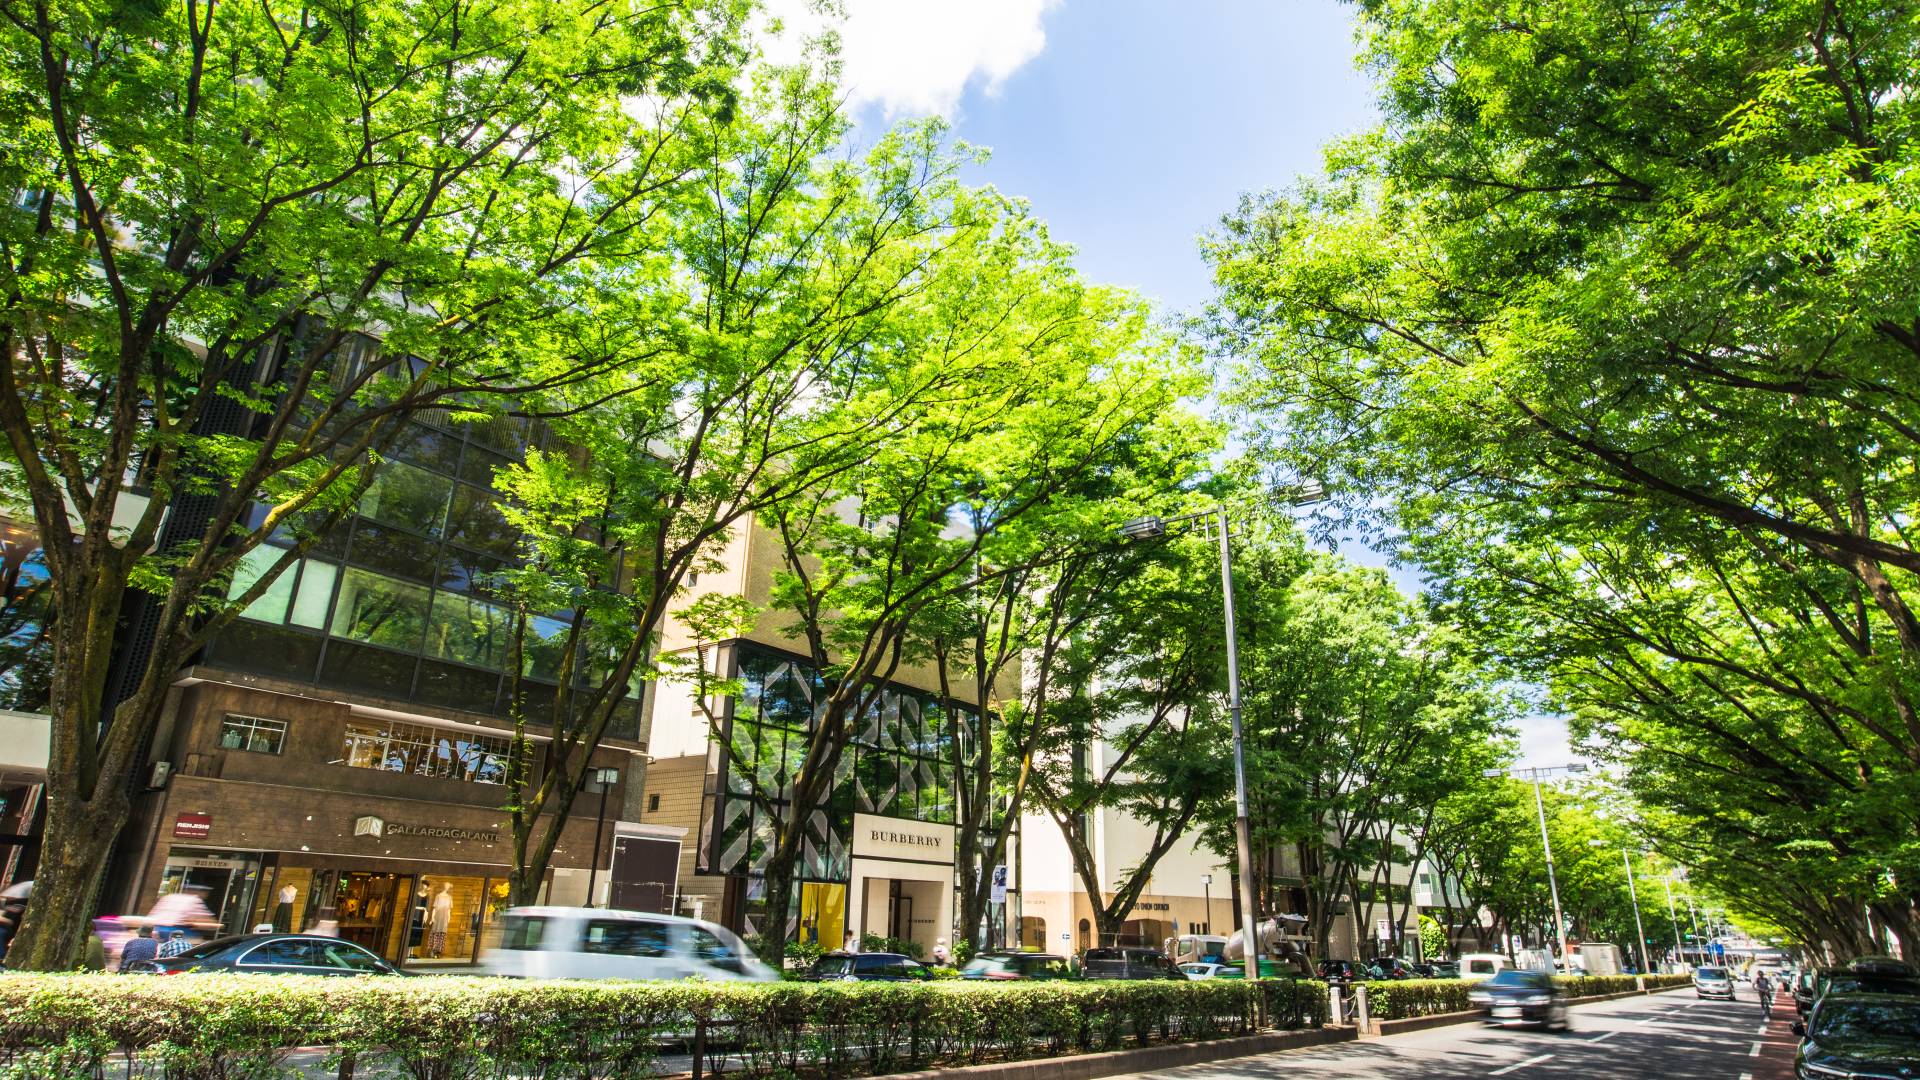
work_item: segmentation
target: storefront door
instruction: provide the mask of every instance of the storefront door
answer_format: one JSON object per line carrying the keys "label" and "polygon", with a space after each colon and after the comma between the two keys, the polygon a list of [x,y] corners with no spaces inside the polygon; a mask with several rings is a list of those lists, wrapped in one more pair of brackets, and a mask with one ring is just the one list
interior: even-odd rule
{"label": "storefront door", "polygon": [[391,960],[399,960],[402,952],[402,929],[406,926],[410,907],[407,900],[412,891],[413,875],[348,871],[339,875],[334,904],[339,936]]}
{"label": "storefront door", "polygon": [[[177,853],[169,856],[164,867],[159,892],[162,898],[179,894],[197,894],[199,900],[220,923],[220,934],[244,933],[252,928],[246,922],[253,893],[260,876],[259,861],[255,856]],[[187,910],[170,904],[162,907],[161,911]]]}
{"label": "storefront door", "polygon": [[841,948],[846,936],[846,909],[847,885],[836,883],[806,882],[801,885],[799,934],[798,940],[803,943],[816,943],[829,950]]}

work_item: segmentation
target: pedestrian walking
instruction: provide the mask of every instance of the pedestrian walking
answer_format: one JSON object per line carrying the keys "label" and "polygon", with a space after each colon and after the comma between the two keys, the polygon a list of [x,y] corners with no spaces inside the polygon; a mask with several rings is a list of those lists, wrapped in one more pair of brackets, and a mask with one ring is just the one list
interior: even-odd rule
{"label": "pedestrian walking", "polygon": [[123,972],[130,971],[130,965],[136,962],[155,960],[158,955],[159,943],[152,936],[152,928],[147,925],[140,925],[136,930],[134,937],[128,940],[122,950],[118,971]]}
{"label": "pedestrian walking", "polygon": [[185,931],[181,929],[173,929],[167,941],[160,945],[158,949],[158,957],[163,958],[168,958],[180,955],[192,947],[192,943],[187,939]]}

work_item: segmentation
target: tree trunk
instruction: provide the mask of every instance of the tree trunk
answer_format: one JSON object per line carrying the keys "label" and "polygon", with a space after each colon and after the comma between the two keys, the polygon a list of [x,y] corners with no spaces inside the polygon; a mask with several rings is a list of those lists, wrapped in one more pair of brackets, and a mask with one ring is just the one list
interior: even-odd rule
{"label": "tree trunk", "polygon": [[52,971],[70,970],[79,965],[90,930],[89,922],[106,867],[107,856],[129,817],[130,803],[122,788],[106,784],[95,800],[80,800],[69,784],[60,784],[57,791],[49,784],[49,810],[63,802],[64,812],[47,814],[34,890],[22,926],[7,955],[8,966],[25,970]]}
{"label": "tree trunk", "polygon": [[[782,852],[785,845],[777,844],[767,861],[763,879],[765,887],[766,921],[759,939],[758,952],[762,959],[777,970],[783,970],[786,944],[787,916],[792,904],[794,877],[793,871],[798,852],[797,843],[791,852]],[[802,822],[796,821],[789,826],[793,836],[798,837]]]}

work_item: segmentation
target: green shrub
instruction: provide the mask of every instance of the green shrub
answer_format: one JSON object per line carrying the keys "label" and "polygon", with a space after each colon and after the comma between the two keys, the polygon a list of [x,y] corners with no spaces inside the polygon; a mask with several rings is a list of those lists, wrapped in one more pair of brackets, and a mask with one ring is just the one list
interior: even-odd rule
{"label": "green shrub", "polygon": [[335,1068],[349,1057],[361,1074],[397,1075],[413,1080],[505,1080],[510,1077],[638,1077],[651,1072],[664,1048],[681,1046],[699,1029],[737,1058],[727,1071],[753,1077],[809,1072],[855,1075],[1249,1034],[1263,1026],[1315,1026],[1325,1021],[1325,987],[1322,983],[1271,981],[969,983],[774,983],[513,981],[451,976],[410,979],[199,975],[176,977],[0,974],[0,1078],[67,1080],[112,1075],[130,1080],[260,1080],[301,1075],[285,1058],[293,1046],[332,1046]]}
{"label": "green shrub", "polygon": [[882,952],[903,954],[917,960],[923,957],[924,949],[920,944],[912,940],[881,936],[869,933],[862,937],[860,947],[862,952]]}

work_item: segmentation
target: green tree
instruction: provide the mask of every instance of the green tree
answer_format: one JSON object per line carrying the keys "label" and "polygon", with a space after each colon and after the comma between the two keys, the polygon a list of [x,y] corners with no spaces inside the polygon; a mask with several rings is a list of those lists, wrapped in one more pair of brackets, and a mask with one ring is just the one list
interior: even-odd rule
{"label": "green tree", "polygon": [[1635,791],[1701,822],[1712,793],[1729,790],[1726,840],[1751,865],[1806,869],[1773,903],[1810,902],[1798,917],[1825,922],[1823,898],[1874,904],[1878,918],[1912,940],[1914,903],[1913,874],[1912,778],[1920,748],[1910,671],[1920,654],[1912,591],[1920,556],[1912,541],[1916,330],[1911,73],[1920,31],[1900,6],[1805,0],[1762,8],[1708,0],[1649,8],[1598,0],[1516,10],[1506,3],[1382,0],[1360,4],[1367,63],[1382,90],[1382,128],[1331,149],[1326,174],[1287,193],[1248,199],[1208,244],[1222,293],[1212,326],[1243,360],[1240,398],[1265,416],[1269,452],[1320,466],[1355,515],[1388,506],[1409,555],[1427,567],[1458,614],[1545,681],[1595,742],[1632,765]]}
{"label": "green tree", "polygon": [[[10,210],[0,217],[0,419],[6,431],[8,502],[31,508],[50,577],[52,757],[39,881],[11,960],[22,967],[62,968],[78,956],[104,858],[127,817],[132,780],[177,667],[353,506],[408,417],[430,408],[470,421],[593,377],[630,359],[630,344],[599,321],[611,297],[634,286],[596,275],[595,266],[653,248],[656,213],[677,197],[692,145],[682,134],[731,110],[746,5],[728,0],[627,8],[522,0],[223,5],[76,1],[0,5],[0,78],[6,86],[0,176]],[[243,558],[278,529],[303,539],[229,600],[229,584]],[[145,655],[117,646],[151,634]]]}

